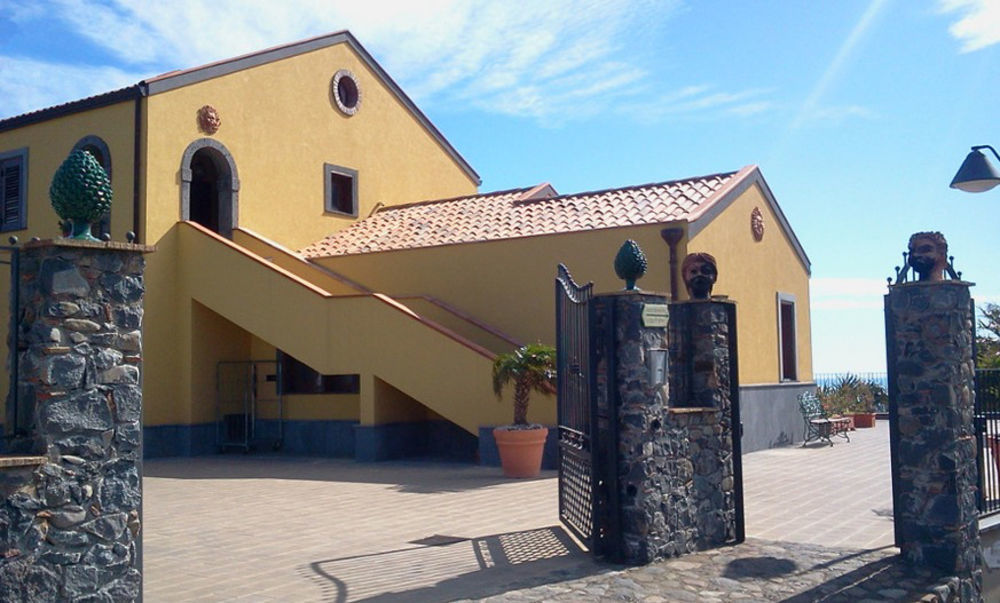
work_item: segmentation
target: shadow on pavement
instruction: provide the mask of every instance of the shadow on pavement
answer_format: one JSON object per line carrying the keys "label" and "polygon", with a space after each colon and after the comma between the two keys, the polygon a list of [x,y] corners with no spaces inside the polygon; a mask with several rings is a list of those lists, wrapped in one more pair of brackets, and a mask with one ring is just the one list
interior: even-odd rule
{"label": "shadow on pavement", "polygon": [[[915,601],[920,600],[944,580],[943,575],[933,569],[908,565],[899,554],[872,561],[843,573],[838,572],[836,576],[805,591],[783,600],[783,603],[852,602],[862,600],[884,600]],[[872,551],[860,551],[803,569],[800,573],[826,570]],[[894,547],[883,547],[875,550],[886,550]]]}
{"label": "shadow on pavement", "polygon": [[795,572],[797,565],[791,560],[769,556],[762,557],[752,557],[736,559],[728,564],[723,574],[724,577],[737,580],[745,578],[760,578],[767,579],[780,577]]}
{"label": "shadow on pavement", "polygon": [[400,492],[421,493],[457,492],[514,482],[520,483],[556,477],[556,471],[543,471],[539,478],[513,480],[503,477],[500,468],[466,463],[416,460],[385,461],[370,463],[360,463],[350,459],[339,459],[270,455],[214,455],[198,457],[151,459],[144,462],[143,476],[156,478],[183,479],[277,479],[380,484],[392,485]]}
{"label": "shadow on pavement", "polygon": [[322,591],[323,601],[417,602],[489,597],[511,591],[586,576],[612,568],[594,562],[588,552],[578,546],[560,526],[460,540],[448,537],[439,537],[441,545],[426,545],[365,555],[315,561],[309,565]]}

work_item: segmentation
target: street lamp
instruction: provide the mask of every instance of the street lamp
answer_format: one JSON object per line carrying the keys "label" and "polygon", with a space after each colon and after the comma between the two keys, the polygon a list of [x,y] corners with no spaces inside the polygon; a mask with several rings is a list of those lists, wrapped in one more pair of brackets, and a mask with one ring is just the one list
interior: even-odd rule
{"label": "street lamp", "polygon": [[983,192],[991,189],[1000,184],[1000,172],[991,164],[986,156],[982,153],[980,149],[989,149],[1000,161],[1000,155],[992,146],[986,145],[973,146],[952,181],[949,187],[969,192]]}

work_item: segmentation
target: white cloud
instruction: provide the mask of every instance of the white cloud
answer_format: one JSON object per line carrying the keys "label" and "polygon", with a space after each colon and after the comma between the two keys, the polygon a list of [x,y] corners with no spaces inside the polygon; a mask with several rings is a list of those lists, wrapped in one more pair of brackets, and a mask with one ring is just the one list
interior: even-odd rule
{"label": "white cloud", "polygon": [[952,23],[948,30],[951,35],[962,42],[962,52],[970,52],[984,48],[1000,42],[1000,0],[939,0],[939,10],[946,14],[957,13],[958,20]]}
{"label": "white cloud", "polygon": [[78,99],[98,93],[109,91],[135,83],[141,79],[139,75],[111,67],[82,67],[0,56],[0,102],[0,117],[15,115]]}
{"label": "white cloud", "polygon": [[852,58],[856,50],[889,0],[871,0],[866,9],[842,43],[834,57],[803,103],[796,118],[792,121],[790,127],[795,129],[801,126],[807,121],[816,117],[820,102]]}
{"label": "white cloud", "polygon": [[[697,92],[700,88],[689,86],[675,99],[646,85],[649,73],[629,49],[629,41],[673,17],[681,0],[549,0],[545,1],[433,0],[414,2],[369,0],[352,3],[332,3],[327,0],[298,0],[278,3],[270,0],[174,0],[168,3],[143,0],[40,0],[13,15],[22,26],[54,18],[114,60],[116,67],[68,64],[39,66],[77,82],[93,81],[90,86],[72,86],[78,97],[91,95],[122,84],[108,74],[140,73],[144,76],[191,67],[328,32],[349,28],[418,102],[432,97],[440,109],[471,108],[489,112],[531,117],[547,126],[619,108],[624,102],[640,109],[634,116],[639,119],[669,119],[683,113],[715,111],[736,119],[769,109],[769,103],[758,90]],[[16,95],[0,104],[0,116],[68,100],[65,91],[56,91],[36,76],[19,88],[7,91]],[[30,57],[10,58],[9,62],[28,62]],[[642,102],[653,95],[655,102]]]}
{"label": "white cloud", "polygon": [[709,85],[686,86],[678,90],[650,98],[640,99],[623,104],[619,109],[630,114],[645,122],[657,122],[669,117],[682,115],[713,114],[720,112],[740,116],[748,116],[768,110],[774,106],[770,101],[760,100],[771,90],[751,89],[735,92],[720,91]]}

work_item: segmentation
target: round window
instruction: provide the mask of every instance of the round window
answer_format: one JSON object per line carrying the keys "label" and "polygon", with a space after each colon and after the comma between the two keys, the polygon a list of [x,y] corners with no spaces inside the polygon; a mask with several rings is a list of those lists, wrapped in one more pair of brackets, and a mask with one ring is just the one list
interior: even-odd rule
{"label": "round window", "polygon": [[353,73],[348,70],[339,70],[335,74],[331,83],[331,93],[339,110],[347,115],[354,115],[357,111],[359,107],[361,99],[360,89]]}

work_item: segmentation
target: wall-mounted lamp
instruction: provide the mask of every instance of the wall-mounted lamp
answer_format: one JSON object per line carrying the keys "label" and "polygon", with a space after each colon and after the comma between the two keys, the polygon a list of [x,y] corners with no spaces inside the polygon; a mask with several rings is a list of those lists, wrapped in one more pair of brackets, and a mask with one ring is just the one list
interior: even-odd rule
{"label": "wall-mounted lamp", "polygon": [[646,359],[650,384],[654,387],[658,387],[667,383],[668,367],[668,348],[650,348],[646,350]]}
{"label": "wall-mounted lamp", "polygon": [[1000,184],[1000,173],[980,150],[989,149],[1000,162],[1000,154],[990,145],[973,146],[952,181],[949,187],[969,192],[977,193],[987,191]]}

